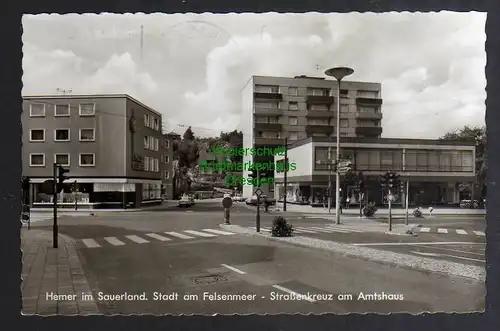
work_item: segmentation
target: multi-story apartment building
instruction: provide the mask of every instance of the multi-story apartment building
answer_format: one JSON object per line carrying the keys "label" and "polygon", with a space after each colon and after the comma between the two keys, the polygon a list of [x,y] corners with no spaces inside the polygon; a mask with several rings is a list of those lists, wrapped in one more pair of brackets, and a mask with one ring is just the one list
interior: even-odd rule
{"label": "multi-story apartment building", "polygon": [[173,132],[169,133],[163,134],[163,137],[161,145],[162,155],[161,167],[162,175],[162,183],[164,191],[163,196],[164,199],[174,199],[174,180],[175,176],[174,161],[174,142],[180,139],[180,135]]}
{"label": "multi-story apartment building", "polygon": [[[335,137],[339,128],[341,137],[365,137],[380,138],[382,133],[381,121],[382,117],[381,107],[382,103],[380,83],[344,81],[341,84],[340,96],[337,93],[337,81],[303,76],[297,76],[293,78],[277,77],[253,76],[242,91],[242,113],[241,122],[243,130],[244,148],[267,146],[273,147],[283,145],[285,137],[290,142],[305,139],[309,137]],[[269,161],[270,157],[260,157],[244,156],[244,162],[258,162]],[[340,97],[340,127],[336,128],[337,119],[336,104],[336,97]],[[246,197],[252,195],[253,187],[246,185],[243,190]],[[273,191],[272,185],[263,184],[261,188],[267,194]],[[248,177],[248,171],[244,171],[243,176]]]}
{"label": "multi-story apartment building", "polygon": [[60,194],[59,201],[63,207],[75,205],[75,199],[79,206],[94,208],[138,207],[144,204],[161,202],[160,142],[162,138],[161,114],[131,97],[124,95],[70,95],[28,96],[24,97],[22,118],[23,132],[23,175],[30,180],[30,203],[37,207],[50,206],[52,196],[44,193],[42,183],[53,177],[53,163],[57,163],[68,169],[73,193],[67,188]]}
{"label": "multi-story apartment building", "polygon": [[[365,199],[381,205],[386,203],[387,191],[380,185],[379,176],[388,171],[393,171],[399,174],[402,181],[409,180],[409,203],[413,206],[421,206],[458,204],[460,200],[474,196],[475,178],[475,143],[419,139],[365,138],[347,138],[340,141],[342,158],[352,161],[352,172],[362,172],[365,179]],[[320,137],[312,137],[290,144],[288,152],[289,163],[295,163],[295,170],[288,172],[286,195],[289,202],[305,202],[322,204],[327,195],[329,172],[332,183],[332,197],[335,196],[335,173],[328,168],[328,148],[334,156],[337,147],[335,139]],[[358,196],[355,192],[355,184],[351,186],[341,175],[341,197],[345,200],[348,196],[352,203],[357,203]],[[285,193],[283,172],[275,172],[275,198],[282,199]],[[396,197],[395,205],[406,202],[405,192],[397,188],[392,192]],[[469,192],[459,189],[464,182],[470,188]],[[275,162],[283,161],[284,156],[276,156]]]}

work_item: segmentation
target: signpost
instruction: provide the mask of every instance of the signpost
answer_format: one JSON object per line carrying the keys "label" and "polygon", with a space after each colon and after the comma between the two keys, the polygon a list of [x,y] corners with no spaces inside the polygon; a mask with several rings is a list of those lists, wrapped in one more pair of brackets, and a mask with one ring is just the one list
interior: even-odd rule
{"label": "signpost", "polygon": [[257,188],[254,192],[257,198],[257,205],[256,224],[256,231],[259,232],[260,232],[260,197],[263,193],[263,191],[259,188]]}
{"label": "signpost", "polygon": [[222,201],[222,205],[224,208],[224,224],[230,225],[230,208],[232,207],[233,203],[232,199],[228,197],[225,197]]}
{"label": "signpost", "polygon": [[392,217],[391,206],[392,202],[394,199],[394,197],[390,191],[389,189],[389,193],[387,197],[389,209],[389,231],[392,231]]}

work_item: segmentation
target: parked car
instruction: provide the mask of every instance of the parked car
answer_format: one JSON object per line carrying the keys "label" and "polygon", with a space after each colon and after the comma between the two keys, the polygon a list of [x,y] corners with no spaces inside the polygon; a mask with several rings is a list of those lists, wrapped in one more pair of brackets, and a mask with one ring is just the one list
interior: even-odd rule
{"label": "parked car", "polygon": [[244,201],[244,198],[239,194],[237,194],[232,197],[232,198],[234,202],[240,202]]}
{"label": "parked car", "polygon": [[231,194],[227,193],[225,193],[223,197],[224,198],[231,198]]}
{"label": "parked car", "polygon": [[[259,204],[263,205],[266,199],[270,206],[271,205],[275,205],[276,203],[276,199],[268,197],[265,195],[261,195],[259,199]],[[245,201],[247,205],[257,205],[257,195],[256,197],[255,195],[250,198],[249,198]]]}
{"label": "parked car", "polygon": [[478,200],[474,200],[472,203],[472,200],[461,200],[460,203],[460,208],[478,208],[479,206],[479,202]]}
{"label": "parked car", "polygon": [[192,196],[188,195],[183,195],[179,201],[178,203],[178,207],[190,207],[194,205],[195,204],[194,199]]}

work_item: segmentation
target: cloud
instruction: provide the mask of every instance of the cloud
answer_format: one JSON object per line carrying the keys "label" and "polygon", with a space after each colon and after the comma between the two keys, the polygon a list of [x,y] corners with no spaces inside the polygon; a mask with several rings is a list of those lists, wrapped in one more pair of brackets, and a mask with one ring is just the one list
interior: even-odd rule
{"label": "cloud", "polygon": [[[298,14],[241,14],[219,15],[212,14],[94,15],[43,15],[23,17],[24,43],[23,71],[24,94],[55,94],[57,88],[73,89],[73,93],[127,93],[163,113],[167,129],[185,130],[177,124],[192,125],[197,133],[203,135],[217,134],[221,130],[232,130],[238,126],[241,109],[240,91],[252,75],[293,76],[302,74],[323,77],[325,68],[337,65],[347,65],[356,69],[350,80],[382,82],[384,136],[434,138],[463,125],[484,125],[486,86],[484,70],[486,59],[484,48],[485,38],[484,28],[486,15],[482,13],[459,13],[443,12],[423,14],[400,13]],[[141,25],[143,32],[141,52]]]}

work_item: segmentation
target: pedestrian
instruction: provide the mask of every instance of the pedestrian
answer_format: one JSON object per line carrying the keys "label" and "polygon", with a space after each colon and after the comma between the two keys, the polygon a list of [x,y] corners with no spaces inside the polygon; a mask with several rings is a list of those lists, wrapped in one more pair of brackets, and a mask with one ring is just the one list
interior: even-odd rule
{"label": "pedestrian", "polygon": [[347,197],[346,202],[346,208],[349,209],[350,207],[350,199],[351,198]]}
{"label": "pedestrian", "polygon": [[429,213],[430,217],[432,217],[433,207],[431,206],[429,206]]}
{"label": "pedestrian", "polygon": [[343,204],[343,200],[341,197],[339,200],[339,210],[340,214],[342,214]]}
{"label": "pedestrian", "polygon": [[269,203],[267,197],[264,197],[264,201],[265,211],[267,214],[269,211]]}

